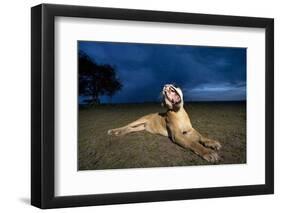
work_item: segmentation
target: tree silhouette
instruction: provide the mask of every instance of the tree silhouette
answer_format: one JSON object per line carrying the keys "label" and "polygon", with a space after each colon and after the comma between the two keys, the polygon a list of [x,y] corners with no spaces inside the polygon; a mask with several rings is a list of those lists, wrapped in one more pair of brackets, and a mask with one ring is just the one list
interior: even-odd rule
{"label": "tree silhouette", "polygon": [[100,104],[100,96],[105,95],[112,97],[116,92],[122,88],[122,85],[119,79],[117,78],[115,69],[113,66],[106,64],[101,64],[103,65],[98,64],[85,53],[86,52],[79,51],[79,60],[78,64],[79,74],[79,96],[89,96],[92,98],[87,102],[90,104]]}

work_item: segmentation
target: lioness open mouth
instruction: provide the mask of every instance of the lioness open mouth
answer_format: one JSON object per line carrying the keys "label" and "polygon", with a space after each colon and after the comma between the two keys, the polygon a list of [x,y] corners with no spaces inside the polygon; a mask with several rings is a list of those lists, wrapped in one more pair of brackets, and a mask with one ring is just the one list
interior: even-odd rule
{"label": "lioness open mouth", "polygon": [[164,93],[166,98],[173,104],[177,104],[181,102],[181,98],[177,91],[176,90],[173,86],[166,86],[164,89]]}

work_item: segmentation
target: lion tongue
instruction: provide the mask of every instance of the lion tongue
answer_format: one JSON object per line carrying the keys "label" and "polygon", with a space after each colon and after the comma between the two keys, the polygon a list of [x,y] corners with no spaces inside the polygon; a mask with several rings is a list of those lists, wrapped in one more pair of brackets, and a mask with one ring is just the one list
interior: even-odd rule
{"label": "lion tongue", "polygon": [[178,95],[177,94],[173,94],[172,93],[171,98],[172,103],[176,103],[180,101],[180,99]]}

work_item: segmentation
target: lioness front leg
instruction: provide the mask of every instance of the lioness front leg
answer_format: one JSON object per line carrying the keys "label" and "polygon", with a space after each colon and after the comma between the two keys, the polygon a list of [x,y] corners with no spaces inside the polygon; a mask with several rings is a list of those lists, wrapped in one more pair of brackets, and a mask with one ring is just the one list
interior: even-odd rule
{"label": "lioness front leg", "polygon": [[193,132],[193,133],[198,135],[199,137],[199,142],[206,147],[211,148],[215,150],[220,150],[222,146],[221,146],[220,142],[219,142],[215,140],[210,139],[203,136],[197,131],[194,128],[192,132]]}
{"label": "lioness front leg", "polygon": [[200,138],[199,137],[199,141],[200,143],[205,146],[211,148],[215,150],[220,150],[222,146],[221,146],[220,142],[219,142],[215,140],[210,139],[203,136],[197,131],[194,128],[193,130],[196,135],[197,133]]}
{"label": "lioness front leg", "polygon": [[219,157],[217,153],[213,150],[207,148],[200,144],[199,141],[200,138],[199,135],[191,133],[188,135],[182,133],[178,131],[173,135],[172,140],[176,143],[185,148],[191,149],[192,151],[200,156],[204,159],[209,162],[214,163],[219,161]]}
{"label": "lioness front leg", "polygon": [[218,141],[210,139],[205,137],[201,137],[200,139],[200,143],[201,143],[205,146],[216,150],[220,150],[222,146],[221,145]]}

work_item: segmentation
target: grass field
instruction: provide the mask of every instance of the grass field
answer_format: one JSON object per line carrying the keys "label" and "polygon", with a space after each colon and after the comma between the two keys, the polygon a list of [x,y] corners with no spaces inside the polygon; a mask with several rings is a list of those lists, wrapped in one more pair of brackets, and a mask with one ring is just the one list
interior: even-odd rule
{"label": "grass field", "polygon": [[[146,104],[104,105],[96,106],[79,110],[79,128],[78,161],[79,170],[86,170],[109,169],[132,168],[162,167],[177,166],[206,165],[211,164],[202,159],[191,151],[184,149],[170,141],[169,138],[148,133],[144,131],[130,134],[121,137],[111,136],[107,135],[107,130],[125,125],[146,114],[157,112],[164,112],[165,109],[158,104]],[[219,164],[239,164],[246,163],[246,102],[230,102],[206,103],[192,103],[186,104],[186,108],[194,128],[198,130],[203,135],[221,142],[222,148],[219,152],[221,159]]]}

